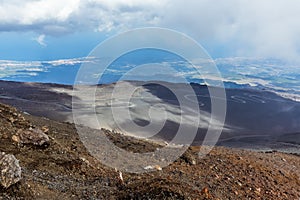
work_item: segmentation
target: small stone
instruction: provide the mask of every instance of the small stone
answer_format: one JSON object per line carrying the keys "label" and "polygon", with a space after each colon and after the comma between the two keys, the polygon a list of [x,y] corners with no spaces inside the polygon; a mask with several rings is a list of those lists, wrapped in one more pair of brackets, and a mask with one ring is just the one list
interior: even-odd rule
{"label": "small stone", "polygon": [[20,137],[16,135],[13,135],[12,138],[13,141],[17,143],[20,143]]}
{"label": "small stone", "polygon": [[240,186],[242,186],[242,183],[238,181],[237,180],[237,184]]}
{"label": "small stone", "polygon": [[210,197],[210,194],[208,188],[206,188],[206,187],[202,189],[201,194],[207,199],[211,198]]}
{"label": "small stone", "polygon": [[12,124],[13,123],[16,121],[13,117],[10,117],[9,120]]}
{"label": "small stone", "polygon": [[258,196],[261,192],[261,188],[256,188],[255,191],[255,192]]}
{"label": "small stone", "polygon": [[147,166],[143,168],[146,170],[152,170],[153,168],[153,166]]}
{"label": "small stone", "polygon": [[80,157],[81,161],[82,161],[88,165],[90,165],[90,162],[86,159],[84,157]]}
{"label": "small stone", "polygon": [[143,168],[146,170],[151,170],[155,169],[159,171],[163,170],[162,169],[159,165],[154,165],[156,166],[147,166]]}
{"label": "small stone", "polygon": [[121,171],[120,173],[119,171],[119,179],[121,182],[122,184],[124,181],[123,176]]}
{"label": "small stone", "polygon": [[0,154],[0,182],[3,187],[7,188],[21,180],[21,167],[19,166],[19,162],[15,157],[14,155],[6,154],[2,152]]}
{"label": "small stone", "polygon": [[7,133],[4,133],[2,136],[3,139],[8,139],[9,137]]}
{"label": "small stone", "polygon": [[44,126],[43,125],[42,130],[44,133],[48,133],[49,132],[49,128],[46,126]]}
{"label": "small stone", "polygon": [[162,169],[159,165],[155,165],[154,168],[159,171],[163,170]]}

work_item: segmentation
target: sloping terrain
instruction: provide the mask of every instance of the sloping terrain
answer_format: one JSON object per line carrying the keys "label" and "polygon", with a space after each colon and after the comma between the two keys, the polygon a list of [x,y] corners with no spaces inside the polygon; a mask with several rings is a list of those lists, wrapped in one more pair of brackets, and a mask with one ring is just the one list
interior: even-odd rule
{"label": "sloping terrain", "polygon": [[[23,114],[12,107],[0,104],[0,151],[14,155],[19,160],[22,171],[22,180],[6,189],[1,186],[0,191],[1,199],[279,199],[298,200],[300,196],[300,156],[275,152],[262,153],[219,147],[215,147],[208,155],[200,160],[197,155],[199,147],[190,147],[186,153],[169,166],[157,171],[140,174],[132,174],[123,172],[123,181],[117,170],[106,167],[90,155],[82,144],[73,124],[57,122],[44,118]],[[150,152],[161,146],[157,144],[140,140],[103,130],[102,133],[107,135],[115,144],[129,151],[138,152]],[[32,128],[38,128],[45,131],[50,139],[49,145],[40,147],[26,144],[18,144],[11,138],[15,133]]]}
{"label": "sloping terrain", "polygon": [[[170,141],[178,129],[179,125],[186,129],[193,128],[199,129],[194,141],[194,145],[201,145],[210,122],[210,98],[207,85],[191,84],[197,96],[186,91],[184,84],[161,82],[157,84],[151,84],[147,82],[125,81],[120,83],[120,92],[114,91],[115,84],[97,85],[95,107],[101,127],[136,136],[152,135],[153,128],[147,131],[147,127],[136,130],[135,126],[131,126],[131,119],[141,127],[150,124],[149,111],[151,107],[152,121],[156,127],[165,124],[155,136]],[[300,103],[279,96],[272,92],[246,89],[226,89],[227,109],[225,125],[217,145],[222,146],[269,151],[273,150],[296,153],[300,153]],[[16,107],[33,115],[61,121],[73,122],[72,96],[77,97],[79,106],[77,112],[84,117],[86,126],[93,127],[96,123],[93,118],[94,110],[87,109],[80,97],[85,97],[88,103],[93,100],[88,96],[95,90],[95,86],[88,86],[75,88],[74,94],[72,86],[53,84],[27,83],[0,81],[0,102]],[[195,127],[189,122],[198,119],[193,107],[189,107],[193,101],[197,98],[199,102],[200,114],[200,125]],[[185,99],[185,112],[181,112],[176,97],[168,88],[170,88]],[[130,88],[136,89],[129,103],[126,97]],[[222,123],[214,120],[212,127],[219,129]],[[112,113],[113,107],[119,115],[118,121]],[[186,136],[180,138],[179,143],[185,143]],[[181,113],[187,120],[181,124]],[[129,110],[130,116],[121,116]],[[166,120],[161,113],[166,112]],[[159,85],[161,83],[168,87],[163,87]],[[113,90],[115,97],[111,96]],[[118,129],[121,125],[122,130]],[[193,131],[185,131],[188,133]]]}

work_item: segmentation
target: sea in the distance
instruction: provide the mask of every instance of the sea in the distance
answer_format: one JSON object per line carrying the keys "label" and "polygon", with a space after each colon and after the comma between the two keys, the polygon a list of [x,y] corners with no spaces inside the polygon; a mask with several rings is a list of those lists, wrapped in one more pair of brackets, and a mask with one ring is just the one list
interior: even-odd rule
{"label": "sea in the distance", "polygon": [[[247,88],[272,91],[286,98],[300,101],[300,64],[290,63],[276,59],[250,58],[235,57],[233,58],[223,58],[213,59],[221,75],[225,88]],[[183,77],[187,82],[193,82],[203,84],[208,80],[220,80],[220,78],[209,72],[201,70],[201,63],[192,66],[189,62],[174,54],[160,50],[146,49],[131,52],[122,56],[117,59],[106,68],[99,82],[107,84],[115,82],[119,80],[124,80],[124,75],[129,71],[139,66],[147,64],[149,68],[141,73],[134,74],[130,76],[126,76],[125,80],[159,80],[175,82],[179,76]],[[29,82],[56,83],[70,85],[74,84],[78,70],[83,63],[94,62],[94,58],[86,57],[88,58],[81,58],[61,59],[46,61],[22,61],[0,60],[0,80]],[[170,73],[163,67],[170,67],[176,71],[176,73]],[[159,66],[161,70],[151,70],[151,64]]]}

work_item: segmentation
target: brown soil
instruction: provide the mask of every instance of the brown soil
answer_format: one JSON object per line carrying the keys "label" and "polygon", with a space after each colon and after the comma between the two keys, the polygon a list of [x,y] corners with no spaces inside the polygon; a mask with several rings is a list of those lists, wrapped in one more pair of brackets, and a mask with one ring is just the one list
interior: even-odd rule
{"label": "brown soil", "polygon": [[[89,154],[81,142],[73,124],[58,122],[43,118],[22,114],[12,107],[0,104],[0,151],[15,155],[21,162],[23,180],[7,189],[0,187],[1,199],[278,199],[299,200],[300,196],[300,156],[274,152],[263,153],[220,147],[216,147],[205,157],[201,159],[197,157],[199,147],[190,147],[184,155],[169,166],[158,171],[141,174],[135,174],[123,173],[123,181],[120,180],[118,172],[103,165]],[[26,130],[32,127],[42,128],[49,127],[48,135],[51,139],[49,146],[39,147],[24,145],[18,145],[12,141],[11,137],[19,130]],[[129,151],[138,152],[146,152],[153,151],[160,145],[113,133],[104,131],[115,144]]]}

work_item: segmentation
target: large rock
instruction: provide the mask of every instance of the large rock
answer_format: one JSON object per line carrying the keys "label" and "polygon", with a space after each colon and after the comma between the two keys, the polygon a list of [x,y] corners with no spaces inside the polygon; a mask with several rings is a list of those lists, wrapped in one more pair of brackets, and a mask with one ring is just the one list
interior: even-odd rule
{"label": "large rock", "polygon": [[17,135],[15,135],[12,137],[13,141],[14,141],[21,144],[32,144],[38,146],[40,146],[49,145],[50,141],[48,135],[45,134],[42,130],[38,129],[34,129],[30,130],[22,130],[18,131]]}
{"label": "large rock", "polygon": [[14,155],[6,154],[3,152],[1,152],[0,155],[0,182],[3,187],[7,188],[21,180],[21,167],[19,166],[19,162],[15,157]]}

